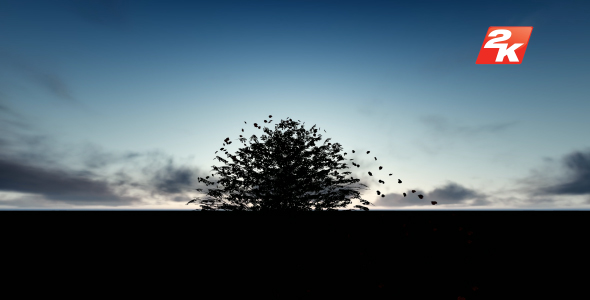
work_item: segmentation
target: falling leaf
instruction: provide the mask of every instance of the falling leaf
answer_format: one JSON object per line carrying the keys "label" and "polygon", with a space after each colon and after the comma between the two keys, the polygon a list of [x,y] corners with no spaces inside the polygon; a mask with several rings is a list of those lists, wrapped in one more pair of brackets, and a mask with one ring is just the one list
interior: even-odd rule
{"label": "falling leaf", "polygon": [[380,195],[380,191],[377,190],[377,195]]}
{"label": "falling leaf", "polygon": [[385,197],[384,193],[383,195],[380,196]]}
{"label": "falling leaf", "polygon": [[372,176],[372,173],[370,172],[367,173],[371,176]]}
{"label": "falling leaf", "polygon": [[371,151],[367,151],[367,154],[371,153],[369,152]]}
{"label": "falling leaf", "polygon": [[379,170],[382,170],[383,167],[381,166],[380,165]]}
{"label": "falling leaf", "polygon": [[[401,183],[403,182],[399,179],[398,178],[398,183],[402,184]],[[390,175],[391,175],[391,174],[390,173]]]}
{"label": "falling leaf", "polygon": [[412,189],[412,193],[415,193],[417,191],[413,190]]}
{"label": "falling leaf", "polygon": [[432,205],[436,205],[437,203],[437,201],[431,201],[431,203]]}
{"label": "falling leaf", "polygon": [[403,193],[404,197],[406,197],[406,193]]}
{"label": "falling leaf", "polygon": [[352,153],[355,153],[355,150],[352,150]]}
{"label": "falling leaf", "polygon": [[269,115],[269,118],[272,118],[272,115]]}
{"label": "falling leaf", "polygon": [[390,176],[392,176],[391,172],[389,175]]}
{"label": "falling leaf", "polygon": [[423,195],[422,196],[421,194],[417,196],[421,199],[423,199]]}

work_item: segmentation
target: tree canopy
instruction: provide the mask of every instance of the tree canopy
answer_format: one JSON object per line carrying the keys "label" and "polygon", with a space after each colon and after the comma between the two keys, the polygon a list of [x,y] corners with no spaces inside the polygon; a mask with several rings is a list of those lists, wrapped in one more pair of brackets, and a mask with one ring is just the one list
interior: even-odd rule
{"label": "tree canopy", "polygon": [[[214,174],[197,180],[208,186],[217,186],[207,190],[205,199],[193,199],[186,204],[194,203],[200,200],[202,210],[258,211],[313,211],[336,210],[352,204],[352,199],[358,199],[362,205],[354,205],[357,210],[370,210],[365,205],[375,205],[361,198],[358,186],[351,186],[361,181],[347,176],[352,172],[341,172],[349,167],[340,153],[343,147],[338,143],[332,144],[329,137],[320,146],[316,145],[322,138],[315,125],[308,130],[304,129],[304,124],[288,119],[276,124],[274,130],[264,127],[263,132],[267,134],[259,138],[253,134],[249,140],[240,135],[239,141],[244,145],[232,155],[226,147],[219,149],[226,154],[227,160],[217,155],[215,159],[226,164],[220,167],[212,166]],[[230,138],[225,138],[224,146],[231,144]],[[261,129],[260,125],[254,123],[254,128]],[[220,178],[216,181],[212,179],[216,177]],[[196,190],[202,193],[202,188]]]}

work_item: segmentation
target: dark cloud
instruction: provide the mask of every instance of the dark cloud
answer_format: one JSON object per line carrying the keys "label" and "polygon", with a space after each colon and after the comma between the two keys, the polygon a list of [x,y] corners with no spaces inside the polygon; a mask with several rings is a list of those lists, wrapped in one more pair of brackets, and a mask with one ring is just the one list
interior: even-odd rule
{"label": "dark cloud", "polygon": [[590,150],[586,152],[577,151],[567,155],[562,160],[563,166],[566,170],[567,173],[564,179],[559,183],[551,185],[548,187],[540,189],[545,193],[553,195],[581,195],[590,194]]}
{"label": "dark cloud", "polygon": [[152,179],[152,182],[158,193],[172,194],[193,189],[192,187],[195,183],[196,179],[195,173],[189,169],[184,167],[175,167],[173,164],[172,159],[169,159],[167,165],[156,173]]}
{"label": "dark cloud", "polygon": [[[413,193],[409,190],[403,191],[408,195],[405,197],[400,193],[391,194],[385,193],[385,197],[379,199],[374,205],[383,206],[393,206],[397,207],[410,206],[415,206],[419,205],[424,206],[432,206],[431,201],[438,201],[437,205],[462,204],[473,206],[480,206],[492,204],[485,195],[451,182],[428,193],[418,189],[416,189],[416,193]],[[424,195],[424,199],[420,199],[416,196],[420,194]],[[472,200],[474,202],[467,203]]]}
{"label": "dark cloud", "polygon": [[589,196],[585,199],[586,204],[590,204],[590,149],[583,151],[574,151],[566,155],[559,160],[545,157],[542,166],[531,170],[531,175],[514,181],[519,187],[510,190],[515,194],[524,194],[528,197],[522,201],[525,206],[549,206],[572,207],[580,205],[578,197],[566,197],[569,196]]}
{"label": "dark cloud", "polygon": [[447,203],[462,203],[466,200],[468,200],[478,196],[479,194],[472,190],[463,187],[455,183],[449,183],[443,187],[437,188],[428,194],[429,198],[433,198],[435,201],[439,201]]}
{"label": "dark cloud", "polygon": [[92,179],[89,172],[80,172],[72,174],[61,170],[52,169],[48,169],[0,158],[0,190],[25,193],[40,194],[49,199],[68,202],[93,202],[97,203],[112,202],[121,202],[121,204],[128,204],[135,199],[121,197],[113,193],[110,189],[107,182],[99,180]]}
{"label": "dark cloud", "polygon": [[[171,201],[189,201],[191,197],[184,195],[199,187],[193,180],[197,171],[186,167],[174,165],[170,156],[159,152],[138,153],[134,152],[116,153],[103,150],[100,146],[89,144],[82,147],[62,147],[51,137],[38,134],[25,134],[13,128],[1,128],[4,134],[0,135],[0,192],[14,192],[28,194],[12,200],[3,200],[0,205],[11,205],[21,207],[51,206],[61,203],[77,206],[92,205],[103,205],[112,206],[133,205],[142,202],[140,198],[124,196],[123,193],[132,188],[146,195],[155,193],[169,195]],[[78,165],[78,169],[70,169]],[[0,110],[0,114],[6,110]]]}

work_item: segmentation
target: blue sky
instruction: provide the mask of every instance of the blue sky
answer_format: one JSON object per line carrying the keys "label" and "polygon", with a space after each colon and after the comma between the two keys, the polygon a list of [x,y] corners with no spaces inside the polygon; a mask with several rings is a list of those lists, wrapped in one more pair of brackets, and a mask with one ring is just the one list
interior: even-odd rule
{"label": "blue sky", "polygon": [[[197,209],[196,205],[185,205],[204,187],[196,177],[210,175],[212,165],[221,166],[214,158],[226,137],[237,139],[243,127],[247,136],[262,133],[251,125],[272,117],[275,123],[288,117],[327,130],[321,135],[341,144],[346,152],[355,149],[361,167],[350,170],[370,188],[361,194],[375,205],[370,209],[590,209],[590,74],[589,43],[590,4],[586,1],[86,1],[0,1],[0,209]],[[525,55],[521,65],[475,65],[477,57],[489,26],[534,26]],[[365,173],[384,166],[384,186]],[[413,189],[419,192],[404,198],[401,194]],[[387,197],[376,196],[377,188]]]}

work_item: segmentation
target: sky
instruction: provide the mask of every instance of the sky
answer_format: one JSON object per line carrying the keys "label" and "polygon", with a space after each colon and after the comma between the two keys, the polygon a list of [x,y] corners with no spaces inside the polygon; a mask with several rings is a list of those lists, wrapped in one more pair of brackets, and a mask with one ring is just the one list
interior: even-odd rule
{"label": "sky", "polygon": [[[237,139],[243,128],[247,137],[263,133],[253,123],[272,128],[287,117],[321,129],[322,136],[338,143],[361,168],[351,167],[351,174],[369,187],[360,194],[375,205],[370,210],[417,210],[590,209],[590,65],[589,50],[590,1],[122,1],[116,0],[56,1],[0,0],[0,209],[151,209],[194,210],[200,207],[186,202],[203,195],[194,189],[206,187],[196,178],[211,175],[211,167],[224,165],[214,159],[225,138]],[[521,65],[475,65],[489,26],[533,26],[533,30]],[[227,147],[233,154],[239,148],[236,143]],[[270,114],[274,123],[264,124]]]}

